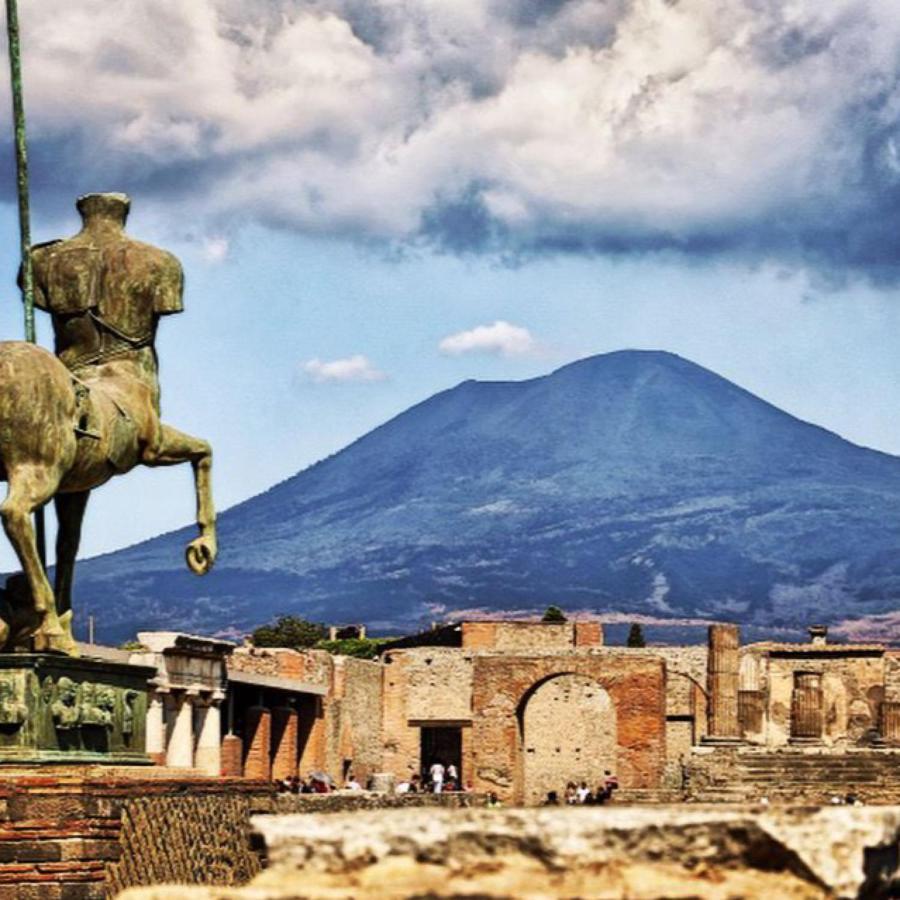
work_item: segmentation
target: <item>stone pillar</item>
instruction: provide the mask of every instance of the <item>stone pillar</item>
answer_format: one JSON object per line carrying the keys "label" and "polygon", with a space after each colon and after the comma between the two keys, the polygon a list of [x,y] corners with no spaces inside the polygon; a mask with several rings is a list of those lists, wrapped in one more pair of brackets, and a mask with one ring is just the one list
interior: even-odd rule
{"label": "stone pillar", "polygon": [[823,730],[823,696],[820,672],[794,672],[794,678],[791,708],[791,741],[801,743],[821,741]]}
{"label": "stone pillar", "polygon": [[172,694],[174,705],[174,719],[169,738],[166,756],[166,765],[170,767],[183,768],[191,768],[193,764],[193,705],[192,700],[185,691],[180,691]]}
{"label": "stone pillar", "polygon": [[156,765],[166,765],[166,751],[164,705],[163,690],[152,690],[148,698],[148,705],[146,721],[146,753]]}
{"label": "stone pillar", "polygon": [[892,745],[896,745],[900,744],[900,701],[892,700],[894,701],[886,700],[882,702],[880,712],[880,736],[885,743]]}
{"label": "stone pillar", "polygon": [[214,694],[199,705],[199,725],[194,765],[205,774],[218,777],[221,773],[221,714],[220,707],[222,696]]}
{"label": "stone pillar", "polygon": [[244,756],[243,761],[244,777],[257,780],[271,781],[271,760],[270,751],[271,729],[271,713],[268,708],[260,706],[248,707],[245,715]]}
{"label": "stone pillar", "polygon": [[376,793],[387,794],[393,794],[395,790],[396,780],[394,773],[375,773],[370,777],[368,785],[362,786]]}
{"label": "stone pillar", "polygon": [[714,624],[709,627],[708,640],[708,729],[707,740],[713,742],[739,742],[741,737],[738,713],[739,661],[739,626],[731,624]]}
{"label": "stone pillar", "polygon": [[298,775],[298,715],[297,710],[287,707],[280,707],[272,710],[272,770],[271,774],[273,779],[281,779]]}
{"label": "stone pillar", "polygon": [[243,766],[242,762],[243,752],[243,745],[240,737],[234,734],[228,734],[222,739],[221,750],[221,775],[228,777],[243,777]]}

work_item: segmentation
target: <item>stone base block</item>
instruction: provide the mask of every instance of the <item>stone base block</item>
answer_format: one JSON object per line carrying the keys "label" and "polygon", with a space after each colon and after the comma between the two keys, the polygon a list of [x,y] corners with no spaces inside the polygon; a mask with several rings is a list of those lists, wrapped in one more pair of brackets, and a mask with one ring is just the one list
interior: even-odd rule
{"label": "stone base block", "polygon": [[151,765],[145,751],[145,738],[147,703],[147,682],[156,672],[152,668],[91,659],[82,659],[46,654],[0,654],[0,766],[28,763],[53,764],[108,764]]}

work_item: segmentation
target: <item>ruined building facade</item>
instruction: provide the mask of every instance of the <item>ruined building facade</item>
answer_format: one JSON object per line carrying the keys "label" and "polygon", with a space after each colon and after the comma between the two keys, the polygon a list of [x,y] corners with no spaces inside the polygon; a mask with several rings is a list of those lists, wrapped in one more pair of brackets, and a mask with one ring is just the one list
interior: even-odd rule
{"label": "ruined building facade", "polygon": [[[211,674],[210,654],[221,650],[224,642],[171,641],[157,650],[169,669],[154,681],[161,700],[150,707],[160,719],[148,732],[160,736],[153,748],[158,761],[265,780],[325,770],[339,784],[352,772],[362,782],[387,774],[398,780],[426,772],[433,762],[454,763],[464,786],[515,802],[536,803],[571,780],[596,786],[614,771],[625,793],[694,792],[699,798],[716,799],[716,791],[747,796],[751,781],[757,794],[776,792],[780,782],[808,769],[829,790],[829,765],[853,765],[853,776],[885,788],[884,772],[898,767],[900,740],[900,652],[879,645],[828,643],[824,629],[812,629],[810,642],[741,644],[737,625],[711,625],[708,645],[636,649],[605,646],[599,622],[472,621],[446,627],[395,644],[375,660],[362,660],[309,651],[231,648],[221,654],[221,680]],[[182,657],[193,652],[203,676],[191,680],[191,663]],[[183,709],[193,703],[194,737],[186,739],[190,717]],[[218,750],[213,750],[212,722],[219,728]]]}

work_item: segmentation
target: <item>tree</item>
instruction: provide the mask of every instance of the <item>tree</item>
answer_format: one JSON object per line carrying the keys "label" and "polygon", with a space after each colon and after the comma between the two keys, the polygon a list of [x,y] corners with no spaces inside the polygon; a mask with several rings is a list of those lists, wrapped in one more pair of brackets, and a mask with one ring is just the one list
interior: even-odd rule
{"label": "tree", "polygon": [[545,611],[542,618],[542,622],[547,623],[563,623],[568,620],[560,608],[554,605],[550,605]]}
{"label": "tree", "polygon": [[626,645],[633,648],[644,648],[646,644],[641,625],[638,623],[633,623],[628,634]]}
{"label": "tree", "polygon": [[311,622],[295,616],[285,615],[279,617],[275,622],[259,627],[252,632],[251,639],[254,645],[258,647],[300,648],[310,648],[326,637],[326,630],[323,625]]}

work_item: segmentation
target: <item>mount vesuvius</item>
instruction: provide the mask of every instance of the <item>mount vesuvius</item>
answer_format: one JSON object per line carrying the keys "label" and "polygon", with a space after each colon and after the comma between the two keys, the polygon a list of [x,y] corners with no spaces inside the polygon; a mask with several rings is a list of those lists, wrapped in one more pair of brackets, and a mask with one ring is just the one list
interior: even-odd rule
{"label": "mount vesuvius", "polygon": [[890,611],[900,597],[900,458],[861,448],[821,428],[802,422],[698,365],[664,352],[622,351],[581,360],[540,378],[517,382],[465,382],[407,410],[344,449],[220,516],[220,558],[212,574],[200,580],[182,568],[182,551],[194,528],[169,533],[132,547],[78,563],[75,610],[89,608],[101,619],[104,639],[123,639],[146,627],[206,633],[248,629],[286,611],[323,621],[362,621],[375,628],[406,631],[455,610],[542,610],[551,602],[570,610],[623,611],[667,617],[711,616],[774,627]]}

